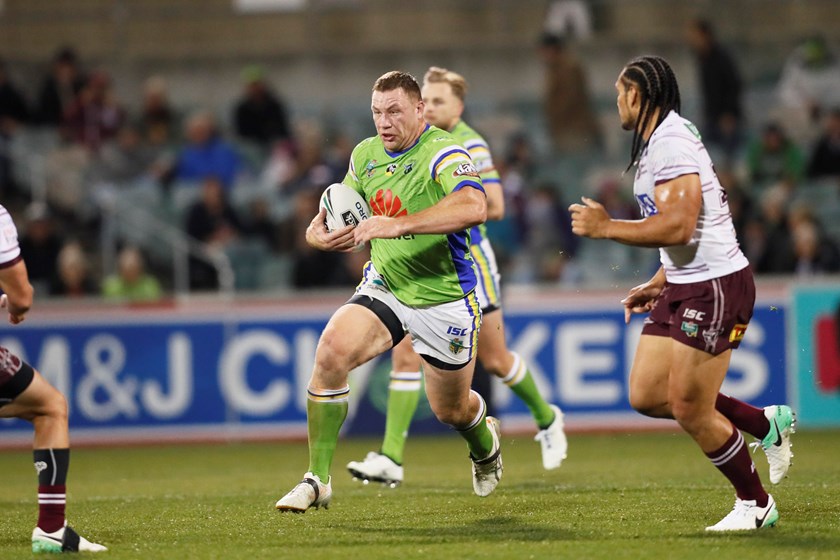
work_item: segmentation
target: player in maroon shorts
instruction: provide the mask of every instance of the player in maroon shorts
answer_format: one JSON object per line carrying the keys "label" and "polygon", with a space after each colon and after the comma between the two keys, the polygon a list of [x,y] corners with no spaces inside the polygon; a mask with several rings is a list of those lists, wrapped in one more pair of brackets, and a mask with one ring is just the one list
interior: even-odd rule
{"label": "player in maroon shorts", "polygon": [[[108,550],[104,546],[90,542],[76,533],[65,521],[66,480],[69,463],[69,442],[66,399],[34,369],[4,347],[0,346],[0,418],[19,418],[32,422],[34,429],[33,454],[38,480],[39,517],[37,525],[32,534],[32,552],[74,552],[83,551],[96,552]],[[0,206],[0,288],[4,292],[0,298],[0,306],[8,310],[10,324],[15,325],[22,322],[33,301],[33,289],[29,281],[26,267],[21,257],[15,225],[5,208]]]}
{"label": "player in maroon shorts", "polygon": [[735,508],[708,531],[750,530],[775,525],[779,516],[773,498],[764,490],[739,428],[760,439],[770,462],[772,482],[779,482],[790,464],[790,434],[793,430],[793,413],[788,406],[772,406],[762,410],[719,393],[729,365],[731,350],[738,347],[753,313],[755,287],[749,264],[738,245],[726,197],[695,126],[680,116],[680,95],[675,75],[665,60],[651,55],[630,60],[616,80],[617,104],[622,129],[634,131],[630,168],[636,166],[634,193],[644,216],[641,220],[612,220],[602,205],[584,196],[583,203],[570,205],[573,232],[586,237],[611,239],[629,245],[659,248],[662,266],[651,280],[632,289],[623,301],[627,322],[632,314],[648,312],[630,375],[630,403],[639,413],[658,418],[673,418],[694,439],[714,465],[729,479],[736,491]]}

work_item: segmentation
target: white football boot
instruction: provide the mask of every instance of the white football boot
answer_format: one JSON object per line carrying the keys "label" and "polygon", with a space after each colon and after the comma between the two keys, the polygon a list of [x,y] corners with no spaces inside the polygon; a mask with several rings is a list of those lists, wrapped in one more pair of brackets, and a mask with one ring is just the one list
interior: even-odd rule
{"label": "white football boot", "polygon": [[91,542],[77,534],[65,521],[65,526],[53,532],[48,533],[37,527],[32,531],[32,553],[38,553],[86,552],[97,552],[108,551],[105,546]]}
{"label": "white football boot", "polygon": [[275,508],[280,511],[289,511],[295,513],[305,513],[308,508],[313,507],[317,509],[321,507],[328,508],[332,497],[331,482],[331,477],[326,484],[322,483],[319,477],[307,471],[304,475],[304,479],[282,498],[276,502]]}
{"label": "white football boot", "polygon": [[778,484],[786,475],[792,463],[792,451],[791,434],[795,433],[796,415],[790,407],[785,405],[772,405],[764,408],[764,414],[770,424],[769,433],[759,442],[755,442],[749,445],[755,450],[760,446],[766,454],[769,466],[769,478],[771,483]]}
{"label": "white football boot", "polygon": [[550,470],[558,468],[567,456],[568,443],[564,430],[563,414],[559,407],[553,405],[549,405],[555,414],[555,419],[547,428],[538,432],[534,439],[540,443],[541,447],[543,465],[546,470]]}
{"label": "white football boot", "polygon": [[402,483],[404,472],[403,467],[385,455],[372,451],[368,453],[363,461],[352,461],[347,464],[347,469],[355,479],[360,479],[366,484],[370,482],[379,482],[394,488]]}
{"label": "white football boot", "polygon": [[760,528],[775,526],[779,518],[775,502],[772,496],[769,496],[767,506],[763,508],[757,506],[755,500],[743,500],[736,498],[735,504],[732,511],[718,523],[712,526],[706,527],[706,531],[718,532],[755,530]]}
{"label": "white football boot", "polygon": [[477,460],[470,454],[473,470],[473,485],[475,493],[479,496],[485,497],[492,493],[502,477],[503,468],[500,445],[500,423],[495,417],[487,416],[486,421],[493,438],[493,449],[487,458]]}

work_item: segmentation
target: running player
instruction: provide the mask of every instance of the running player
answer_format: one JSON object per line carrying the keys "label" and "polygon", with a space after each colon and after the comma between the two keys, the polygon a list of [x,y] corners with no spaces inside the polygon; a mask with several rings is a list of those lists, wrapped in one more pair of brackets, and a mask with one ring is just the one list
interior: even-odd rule
{"label": "running player", "polygon": [[790,465],[790,436],[793,426],[793,413],[787,405],[758,409],[719,393],[729,365],[732,349],[739,347],[753,313],[755,287],[749,264],[738,245],[726,197],[695,126],[679,115],[680,99],[677,79],[667,61],[651,55],[630,60],[616,80],[618,114],[623,128],[634,132],[630,166],[637,165],[633,190],[644,217],[640,220],[611,220],[602,205],[584,196],[583,203],[570,205],[574,233],[587,237],[610,239],[633,246],[659,247],[662,266],[651,280],[632,289],[623,301],[626,321],[634,313],[651,312],[642,330],[630,376],[630,403],[637,411],[650,417],[674,418],[736,489],[734,510],[707,531],[753,530],[774,525],[779,516],[773,497],[763,488],[739,428],[761,439],[771,464],[771,481],[778,482]]}
{"label": "running player", "polygon": [[[65,521],[66,483],[70,454],[66,399],[42,377],[40,373],[4,347],[0,346],[0,418],[19,418],[32,422],[34,429],[33,451],[34,465],[38,478],[38,493],[39,513],[37,525],[32,534],[32,549],[34,553],[51,552],[106,551],[106,547],[89,541],[75,532]],[[8,310],[10,323],[15,326],[23,321],[32,304],[34,291],[29,281],[26,267],[21,256],[15,224],[5,207],[0,206],[0,289],[4,293],[0,298],[0,306]]]}
{"label": "running player", "polygon": [[310,460],[303,480],[275,504],[280,511],[302,512],[311,507],[327,506],[331,498],[330,468],[340,429],[348,411],[348,372],[396,345],[410,332],[414,349],[423,359],[427,394],[432,409],[439,420],[454,427],[466,441],[472,458],[474,492],[482,497],[491,494],[502,475],[498,420],[486,416],[486,403],[470,386],[481,314],[475,291],[477,281],[469,250],[469,228],[486,220],[486,202],[481,180],[467,151],[448,133],[425,123],[420,86],[410,74],[395,71],[384,74],[373,85],[371,110],[378,135],[358,143],[351,156],[349,170],[343,182],[358,191],[370,204],[373,216],[357,225],[330,232],[325,229],[323,209],[312,221],[306,232],[307,243],[321,250],[349,251],[359,243],[371,242],[371,257],[355,295],[332,316],[318,343],[307,403]]}
{"label": "running player", "polygon": [[[521,357],[507,348],[500,300],[499,275],[494,254],[483,223],[470,229],[471,251],[478,275],[476,292],[482,311],[482,328],[479,335],[478,359],[487,371],[502,380],[529,408],[539,429],[535,439],[541,443],[542,461],[545,469],[557,469],[566,456],[567,442],[563,428],[563,414],[557,406],[548,404],[539,392],[530,371]],[[363,461],[353,461],[346,465],[353,477],[396,485],[403,481],[403,453],[409,426],[418,405],[421,388],[421,359],[412,349],[409,340],[405,340],[392,350],[392,368],[388,400],[385,435],[379,452],[371,451]],[[480,175],[487,197],[487,220],[500,220],[504,214],[504,199],[500,177],[494,166],[487,142],[461,118],[467,89],[467,82],[461,75],[443,68],[432,67],[425,73],[422,94],[425,105],[424,119],[430,124],[450,132],[460,144],[467,148]]]}

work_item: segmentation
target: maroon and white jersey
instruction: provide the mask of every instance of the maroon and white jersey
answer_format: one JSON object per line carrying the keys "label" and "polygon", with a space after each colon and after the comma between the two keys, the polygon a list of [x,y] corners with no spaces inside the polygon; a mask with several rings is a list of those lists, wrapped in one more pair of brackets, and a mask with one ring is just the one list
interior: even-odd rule
{"label": "maroon and white jersey", "polygon": [[18,239],[18,233],[12,218],[6,209],[0,204],[0,268],[5,268],[11,266],[21,260],[21,254]]}
{"label": "maroon and white jersey", "polygon": [[656,186],[687,174],[698,174],[702,185],[702,206],[692,238],[687,244],[660,248],[660,258],[667,280],[672,283],[683,284],[719,278],[744,269],[749,263],[739,247],[725,192],[717,179],[712,162],[702,142],[695,126],[689,121],[672,111],[655,130],[641,156],[634,182],[634,194],[644,217],[655,215],[658,211],[655,202],[654,190]]}

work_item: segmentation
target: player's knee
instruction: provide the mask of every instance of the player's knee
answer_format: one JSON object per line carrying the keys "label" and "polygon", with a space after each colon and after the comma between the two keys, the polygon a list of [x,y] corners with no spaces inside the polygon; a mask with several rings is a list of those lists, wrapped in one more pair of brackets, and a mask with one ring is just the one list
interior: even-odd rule
{"label": "player's knee", "polygon": [[457,429],[467,425],[471,419],[466,409],[462,410],[456,407],[448,406],[432,406],[432,410],[439,421],[443,423],[454,427]]}
{"label": "player's knee", "polygon": [[702,408],[696,400],[680,398],[676,397],[671,399],[671,408],[674,419],[684,428],[690,430],[697,422],[701,417],[703,412]]}
{"label": "player's knee", "polygon": [[352,356],[351,349],[346,346],[338,336],[333,333],[325,332],[319,342],[315,359],[315,369],[330,375],[338,374],[342,373],[347,374],[351,368]]}
{"label": "player's knee", "polygon": [[68,418],[68,407],[66,399],[63,394],[56,390],[49,392],[47,397],[39,409],[41,415],[49,418],[54,421],[66,423]]}

